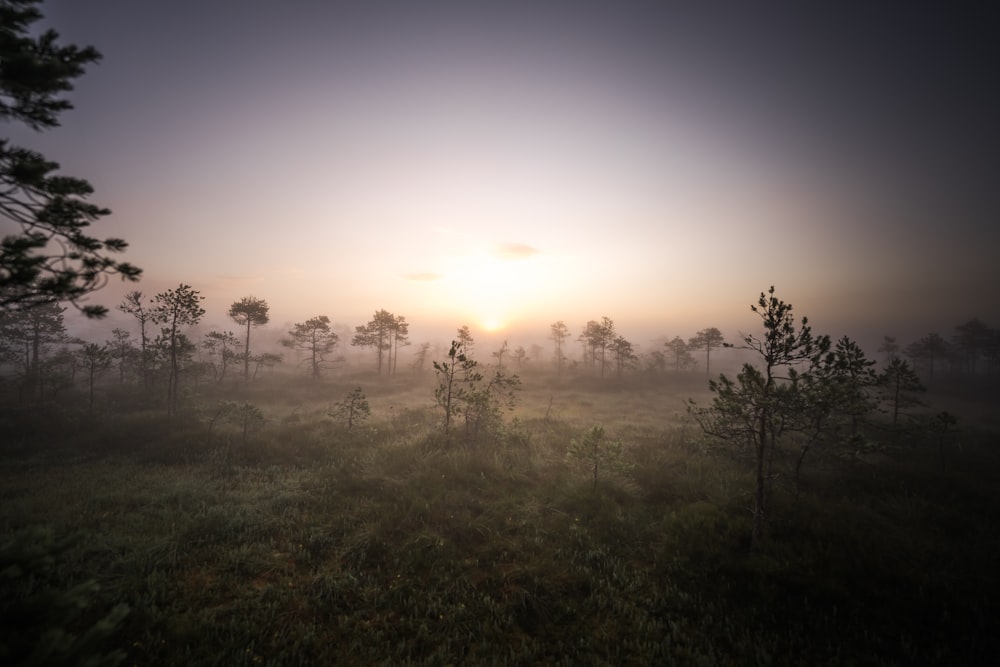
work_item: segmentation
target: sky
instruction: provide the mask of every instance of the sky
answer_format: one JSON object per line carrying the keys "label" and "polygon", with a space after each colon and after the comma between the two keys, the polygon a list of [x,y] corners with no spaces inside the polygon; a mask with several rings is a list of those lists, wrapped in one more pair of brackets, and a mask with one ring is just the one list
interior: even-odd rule
{"label": "sky", "polygon": [[415,341],[467,324],[475,331],[542,339],[555,320],[564,320],[575,337],[587,320],[610,316],[625,336],[639,343],[717,325],[729,337],[756,326],[749,305],[770,285],[820,332],[869,340],[888,334],[907,339],[977,318],[1000,325],[1000,189],[998,185],[1000,46],[997,21],[984,7],[940,3],[386,2],[167,2],[48,0],[41,8],[65,42],[94,45],[105,57],[78,80],[61,127],[38,135],[10,125],[5,134],[95,185],[94,201],[114,211],[92,228],[96,236],[121,236],[131,244],[125,258],[145,270],[139,285],[111,284],[91,300],[113,306],[129,288],[151,295],[186,282],[205,295],[206,322],[226,327],[228,304],[248,294],[268,300],[273,329],[320,314],[353,328],[383,308],[407,318]]}

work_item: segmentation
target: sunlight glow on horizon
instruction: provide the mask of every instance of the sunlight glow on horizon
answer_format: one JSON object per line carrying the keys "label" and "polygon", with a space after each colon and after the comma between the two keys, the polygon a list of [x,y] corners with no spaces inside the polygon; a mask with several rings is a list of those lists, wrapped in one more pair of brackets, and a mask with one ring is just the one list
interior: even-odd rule
{"label": "sunlight glow on horizon", "polygon": [[[23,140],[97,186],[94,201],[115,211],[98,234],[123,237],[130,245],[126,259],[146,270],[142,284],[111,287],[91,300],[114,308],[126,288],[153,294],[186,282],[206,296],[207,323],[227,327],[227,305],[251,292],[268,300],[276,326],[323,314],[344,325],[361,325],[379,308],[405,316],[415,329],[452,330],[463,324],[495,332],[533,330],[544,336],[550,323],[563,319],[573,330],[606,314],[623,330],[689,335],[699,328],[747,326],[749,304],[772,284],[803,313],[817,320],[856,316],[879,322],[925,317],[927,306],[990,318],[1000,300],[981,298],[997,284],[992,242],[945,205],[933,211],[900,171],[880,171],[879,156],[889,148],[856,133],[861,116],[813,115],[815,97],[793,69],[786,89],[774,75],[782,62],[747,57],[711,32],[686,32],[685,13],[603,11],[594,16],[480,7],[463,12],[402,12],[320,7],[293,13],[254,7],[234,22],[225,8],[206,9],[187,49],[165,61],[169,33],[158,24],[181,20],[166,7],[123,7],[104,16],[67,1],[54,27],[105,52],[106,59],[81,79],[63,128]],[[936,228],[931,216],[955,221],[953,229]],[[845,95],[844,108],[868,109]]]}
{"label": "sunlight glow on horizon", "polygon": [[467,316],[473,324],[488,331],[499,331],[514,322],[530,316],[532,307],[545,292],[545,286],[552,282],[553,276],[547,274],[555,263],[538,250],[526,244],[516,243],[503,243],[490,246],[475,244],[466,252],[454,254],[444,259],[439,271],[429,273],[438,279],[426,282],[427,299],[443,312],[453,311]]}

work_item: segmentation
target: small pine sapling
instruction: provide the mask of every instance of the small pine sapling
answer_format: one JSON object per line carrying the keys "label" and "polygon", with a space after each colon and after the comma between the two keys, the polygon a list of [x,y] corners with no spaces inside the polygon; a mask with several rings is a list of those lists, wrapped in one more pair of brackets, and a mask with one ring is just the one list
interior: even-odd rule
{"label": "small pine sapling", "polygon": [[345,424],[349,432],[356,425],[371,417],[370,405],[361,387],[357,387],[346,395],[345,399],[334,404],[328,413],[329,416]]}
{"label": "small pine sapling", "polygon": [[582,438],[572,440],[566,454],[567,463],[574,463],[588,470],[592,475],[594,491],[596,491],[600,470],[607,470],[619,473],[627,472],[630,467],[624,456],[622,441],[607,439],[605,431],[602,425],[596,425],[585,431]]}

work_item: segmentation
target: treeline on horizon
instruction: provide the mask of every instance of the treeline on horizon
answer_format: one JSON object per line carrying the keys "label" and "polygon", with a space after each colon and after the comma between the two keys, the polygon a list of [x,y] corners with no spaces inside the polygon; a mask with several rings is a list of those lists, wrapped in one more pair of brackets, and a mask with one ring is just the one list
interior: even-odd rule
{"label": "treeline on horizon", "polygon": [[[381,310],[346,334],[322,314],[292,325],[273,350],[258,329],[270,322],[268,302],[250,295],[233,302],[226,314],[235,327],[200,333],[203,297],[188,284],[152,296],[130,291],[119,307],[135,324],[84,340],[68,335],[63,304],[99,319],[108,309],[83,302],[113,275],[137,282],[142,270],[116,258],[127,242],[90,236],[88,225],[111,212],[90,202],[90,183],[60,174],[58,164],[0,138],[1,216],[22,232],[0,243],[0,520],[0,652],[5,664],[590,664],[833,665],[986,664],[997,655],[998,551],[995,432],[958,429],[955,416],[916,407],[921,384],[910,362],[924,377],[995,378],[1000,370],[1000,333],[977,319],[913,341],[882,340],[882,370],[851,339],[815,334],[772,292],[758,301],[761,329],[728,341],[712,326],[642,353],[604,316],[573,331],[559,320],[543,332],[553,349],[476,345],[469,327],[460,327],[446,352],[421,342],[404,368],[415,382],[389,382],[411,335],[406,317]],[[74,79],[101,56],[94,48],[60,44],[56,31],[36,30],[40,0],[0,1],[0,118],[40,130],[56,127]],[[747,355],[739,374],[712,376],[717,351],[728,344]],[[522,370],[535,375],[532,411],[508,412]],[[697,382],[708,390],[688,400],[686,417],[666,405]],[[296,381],[254,382],[296,358]],[[372,412],[361,383],[395,407]],[[339,360],[350,347],[370,355],[364,366]]]}
{"label": "treeline on horizon", "polygon": [[[422,342],[413,346],[406,317],[379,308],[368,323],[356,326],[349,340],[335,329],[329,317],[321,314],[293,325],[278,342],[290,353],[254,350],[255,330],[269,322],[268,302],[250,295],[234,302],[227,313],[238,330],[211,329],[196,340],[188,334],[205,316],[199,292],[184,284],[149,298],[139,291],[128,292],[117,309],[135,318],[135,331],[115,326],[103,342],[68,335],[64,315],[66,308],[53,301],[0,313],[0,360],[4,391],[22,403],[46,400],[74,387],[89,388],[91,405],[95,385],[137,383],[147,390],[160,386],[165,388],[168,406],[176,407],[177,390],[183,384],[222,383],[228,380],[252,383],[264,372],[283,365],[318,381],[336,366],[339,374],[372,371],[379,376],[396,375],[401,348],[414,347],[406,366],[413,373],[427,370],[432,353],[443,357],[442,345]],[[613,318],[605,316],[598,320],[589,320],[576,334],[561,320],[554,322],[548,331],[549,353],[539,344],[509,346],[506,340],[494,350],[478,350],[478,357],[507,372],[548,372],[558,377],[586,375],[620,379],[631,374],[650,378],[702,370],[710,377],[713,354],[726,347],[739,347],[739,341],[727,341],[717,327],[706,327],[687,339],[677,335],[640,354],[636,345],[617,332]],[[886,335],[876,351],[886,362],[905,357],[925,383],[941,377],[995,376],[1000,368],[1000,331],[975,318],[956,326],[949,339],[935,331],[908,343]],[[371,352],[370,366],[352,366],[344,350],[348,346]],[[463,324],[452,339],[462,342],[468,356],[476,355],[472,330]]]}

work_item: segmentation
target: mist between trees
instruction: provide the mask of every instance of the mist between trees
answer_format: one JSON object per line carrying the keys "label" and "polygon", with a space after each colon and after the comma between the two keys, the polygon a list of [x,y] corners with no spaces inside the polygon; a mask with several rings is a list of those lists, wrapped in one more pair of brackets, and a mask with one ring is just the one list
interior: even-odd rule
{"label": "mist between trees", "polygon": [[[312,381],[368,373],[385,378],[431,372],[433,360],[445,359],[450,339],[414,341],[407,318],[379,308],[367,323],[352,326],[336,323],[323,313],[281,329],[269,324],[267,301],[251,295],[235,301],[227,313],[233,327],[206,327],[199,291],[185,284],[156,296],[130,291],[116,309],[132,319],[132,325],[113,326],[104,338],[87,340],[68,334],[65,308],[51,302],[26,310],[13,309],[0,316],[0,358],[9,387],[21,402],[50,399],[76,386],[80,369],[88,363],[87,382],[99,385],[139,383],[146,392],[161,384],[168,408],[177,401],[175,383],[185,381],[195,386],[239,381],[248,385],[264,375],[300,374]],[[689,334],[668,334],[639,344],[621,336],[612,317],[603,316],[574,327],[558,320],[532,340],[510,341],[493,332],[487,342],[476,345],[469,325],[461,325],[454,335],[481,363],[519,374],[554,375],[557,379],[598,378],[607,381],[643,381],[700,375],[712,379],[713,369],[731,371],[753,358],[729,340],[740,341],[741,334],[724,335],[717,327],[707,327]],[[950,335],[933,332],[914,340],[900,341],[888,334],[871,357],[884,367],[894,360],[903,362],[925,382],[991,377],[1000,372],[1000,333],[975,318],[953,327]]]}
{"label": "mist between trees", "polygon": [[[174,632],[197,638],[199,660],[247,655],[245,640],[231,647],[223,636],[266,637],[250,655],[286,655],[288,662],[345,659],[449,661],[466,651],[448,640],[459,628],[491,654],[513,644],[516,658],[546,662],[562,654],[586,663],[597,656],[655,663],[692,655],[734,664],[749,650],[785,653],[796,662],[842,662],[876,651],[904,663],[930,651],[959,662],[975,661],[994,647],[983,629],[992,603],[982,577],[996,537],[976,529],[994,507],[986,497],[989,442],[963,389],[989,386],[997,370],[988,353],[991,330],[975,321],[957,327],[942,362],[936,336],[903,343],[887,336],[872,357],[848,337],[819,334],[770,288],[749,309],[754,325],[731,337],[712,327],[639,345],[625,339],[608,315],[572,327],[556,320],[536,343],[486,339],[462,324],[448,342],[414,342],[408,317],[377,308],[368,322],[338,327],[325,314],[277,328],[262,296],[240,297],[226,313],[234,327],[197,330],[206,315],[197,289],[183,284],[154,296],[132,291],[119,306],[133,326],[112,328],[104,342],[67,339],[63,308],[52,304],[5,313],[1,477],[24,497],[0,515],[17,539],[2,546],[0,555],[49,586],[59,605],[86,609],[111,660],[170,665],[181,658]],[[18,611],[30,620],[18,636],[0,633],[0,643],[26,655],[31,638],[60,625],[56,616]],[[119,546],[98,552],[55,538],[49,530],[70,521],[74,531],[94,529]],[[74,481],[28,490],[23,461],[84,460],[41,468],[43,478],[72,467]],[[7,609],[34,609],[32,588],[17,577],[3,584]],[[971,546],[951,565],[940,565],[945,524]],[[235,614],[236,607],[287,612],[284,640],[267,633],[267,613]],[[64,562],[86,564],[87,572],[48,569],[25,545]],[[385,643],[337,639],[340,626],[359,639],[376,618]],[[580,624],[611,629],[607,639],[577,646]],[[912,610],[928,595],[937,601],[932,632]],[[138,574],[102,577],[108,586],[73,587],[93,574],[117,569]],[[891,617],[894,640],[872,639],[871,626]],[[63,491],[92,499],[66,517]],[[904,550],[918,565],[901,576],[892,558]],[[178,630],[178,607],[194,609],[190,628]],[[63,645],[71,657],[92,650],[69,638]],[[926,582],[933,564],[954,584]],[[323,630],[307,630],[314,614],[330,616]],[[738,619],[721,630],[706,618]],[[215,602],[196,605],[190,590]],[[969,498],[953,507],[957,488]]]}
{"label": "mist between trees", "polygon": [[[38,153],[0,140],[0,215],[12,228],[0,251],[0,654],[5,664],[197,665],[453,664],[990,665],[1000,649],[998,637],[996,442],[1000,334],[978,318],[906,341],[889,334],[871,353],[842,332],[819,332],[771,287],[750,304],[746,330],[724,332],[713,323],[649,340],[632,340],[603,312],[584,322],[555,321],[524,339],[480,332],[460,321],[450,336],[425,337],[407,315],[376,308],[368,321],[340,324],[333,311],[277,326],[264,295],[242,295],[225,312],[206,312],[199,288],[184,283],[159,293],[128,292],[108,324],[107,309],[84,302],[113,275],[136,283],[141,270],[116,258],[126,241],[91,237],[88,227],[111,211],[87,201],[93,189]],[[74,80],[101,57],[92,47],[61,46],[56,33],[29,29],[41,16],[36,0],[0,1],[0,117],[40,131],[56,126]],[[90,318],[92,336],[71,336],[65,318],[69,308]]]}

